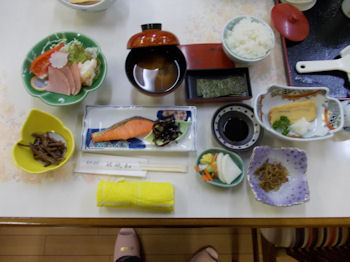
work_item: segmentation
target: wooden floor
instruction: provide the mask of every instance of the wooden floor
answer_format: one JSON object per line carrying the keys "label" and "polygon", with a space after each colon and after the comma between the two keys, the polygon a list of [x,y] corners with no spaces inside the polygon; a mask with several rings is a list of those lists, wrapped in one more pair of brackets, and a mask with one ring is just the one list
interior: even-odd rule
{"label": "wooden floor", "polygon": [[[113,262],[113,251],[115,239],[119,231],[119,228],[81,228],[59,227],[0,227],[0,262],[41,262],[45,261],[62,262]],[[193,253],[203,246],[210,245],[216,248],[219,253],[220,258],[220,262],[238,261],[249,262],[253,262],[253,242],[250,228],[137,228],[136,230],[141,240],[144,256],[146,262],[158,262],[162,261],[173,262],[185,262],[189,260]],[[296,261],[282,255],[278,261],[283,262]]]}

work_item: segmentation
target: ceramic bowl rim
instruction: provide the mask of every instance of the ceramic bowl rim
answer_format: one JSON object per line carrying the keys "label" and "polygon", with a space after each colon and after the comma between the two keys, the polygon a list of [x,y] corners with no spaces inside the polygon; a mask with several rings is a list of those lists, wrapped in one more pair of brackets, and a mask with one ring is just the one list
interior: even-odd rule
{"label": "ceramic bowl rim", "polygon": [[284,2],[288,4],[298,4],[302,5],[306,4],[310,4],[316,0],[285,0]]}
{"label": "ceramic bowl rim", "polygon": [[[244,107],[251,111],[251,112],[254,116],[255,120],[256,116],[254,112],[254,108],[246,104],[237,102],[233,102],[233,103],[226,104],[218,108],[214,113],[211,120],[211,128],[212,134],[217,142],[227,150],[233,152],[237,153],[238,152],[247,152],[251,150],[262,140],[264,132],[264,129],[258,121],[256,120],[258,124],[259,124],[260,131],[258,137],[254,143],[250,146],[246,148],[240,149],[233,149],[228,147],[220,141],[216,135],[214,128],[214,122],[216,117],[224,108],[232,106],[239,106]],[[239,113],[243,114],[240,112],[239,112]]]}
{"label": "ceramic bowl rim", "polygon": [[[87,5],[83,5],[72,3],[71,3],[67,0],[59,0],[61,3],[69,7],[79,10],[88,10],[96,8],[100,6],[101,5],[103,6],[109,0],[99,0],[98,2]],[[117,0],[113,0],[115,1]]]}
{"label": "ceramic bowl rim", "polygon": [[[225,24],[224,29],[221,36],[222,40],[223,50],[229,54],[236,59],[237,59],[238,62],[251,63],[260,61],[264,59],[270,55],[276,44],[275,36],[273,30],[269,24],[268,24],[262,19],[255,16],[249,15],[241,15],[235,17],[230,20]],[[245,18],[249,18],[262,24],[267,28],[272,37],[273,41],[273,46],[262,56],[255,58],[249,58],[243,57],[235,52],[230,48],[229,47],[227,43],[226,33],[229,29],[228,28],[231,24],[237,21],[244,19]]]}

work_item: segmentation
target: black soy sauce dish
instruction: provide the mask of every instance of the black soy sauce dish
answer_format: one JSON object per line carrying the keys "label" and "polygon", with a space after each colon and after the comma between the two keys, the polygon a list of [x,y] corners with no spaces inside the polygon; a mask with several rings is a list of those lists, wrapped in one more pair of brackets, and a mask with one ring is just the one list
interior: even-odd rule
{"label": "black soy sauce dish", "polygon": [[224,106],[218,109],[215,113],[212,119],[212,131],[213,135],[219,144],[229,150],[237,152],[242,151],[249,151],[254,147],[261,141],[263,134],[263,129],[256,120],[255,118],[253,109],[249,106],[242,103],[233,103]]}
{"label": "black soy sauce dish", "polygon": [[185,57],[180,49],[178,48],[179,42],[176,36],[169,32],[161,30],[161,24],[146,24],[141,26],[143,31],[134,35],[128,40],[127,48],[131,50],[128,55],[125,64],[125,71],[130,82],[140,91],[145,94],[153,96],[162,96],[170,93],[180,86],[185,76],[187,63]]}

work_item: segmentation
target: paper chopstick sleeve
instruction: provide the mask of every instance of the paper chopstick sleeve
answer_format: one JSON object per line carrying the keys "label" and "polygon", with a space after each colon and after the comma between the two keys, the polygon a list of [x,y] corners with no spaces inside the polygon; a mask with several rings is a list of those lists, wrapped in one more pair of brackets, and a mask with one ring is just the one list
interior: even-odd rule
{"label": "paper chopstick sleeve", "polygon": [[118,182],[116,182],[101,180],[98,185],[97,194],[97,206],[102,207],[129,207],[150,209],[170,212],[174,210],[174,196],[175,192],[174,187],[171,183],[165,182],[130,181],[123,180]]}

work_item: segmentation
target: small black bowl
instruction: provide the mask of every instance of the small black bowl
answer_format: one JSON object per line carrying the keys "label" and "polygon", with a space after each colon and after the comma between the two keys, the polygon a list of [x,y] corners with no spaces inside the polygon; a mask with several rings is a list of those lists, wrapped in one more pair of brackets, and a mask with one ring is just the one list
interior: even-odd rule
{"label": "small black bowl", "polygon": [[133,48],[129,53],[126,60],[125,67],[126,73],[129,80],[138,90],[148,95],[157,96],[165,95],[175,90],[183,81],[186,71],[186,60],[180,49],[174,45],[166,45],[162,46],[156,46]]}
{"label": "small black bowl", "polygon": [[224,106],[218,109],[215,113],[212,119],[212,132],[217,142],[229,150],[237,152],[238,151],[248,151],[252,149],[262,139],[263,133],[263,129],[256,120],[255,118],[253,109],[249,106],[242,103],[233,103]]}

